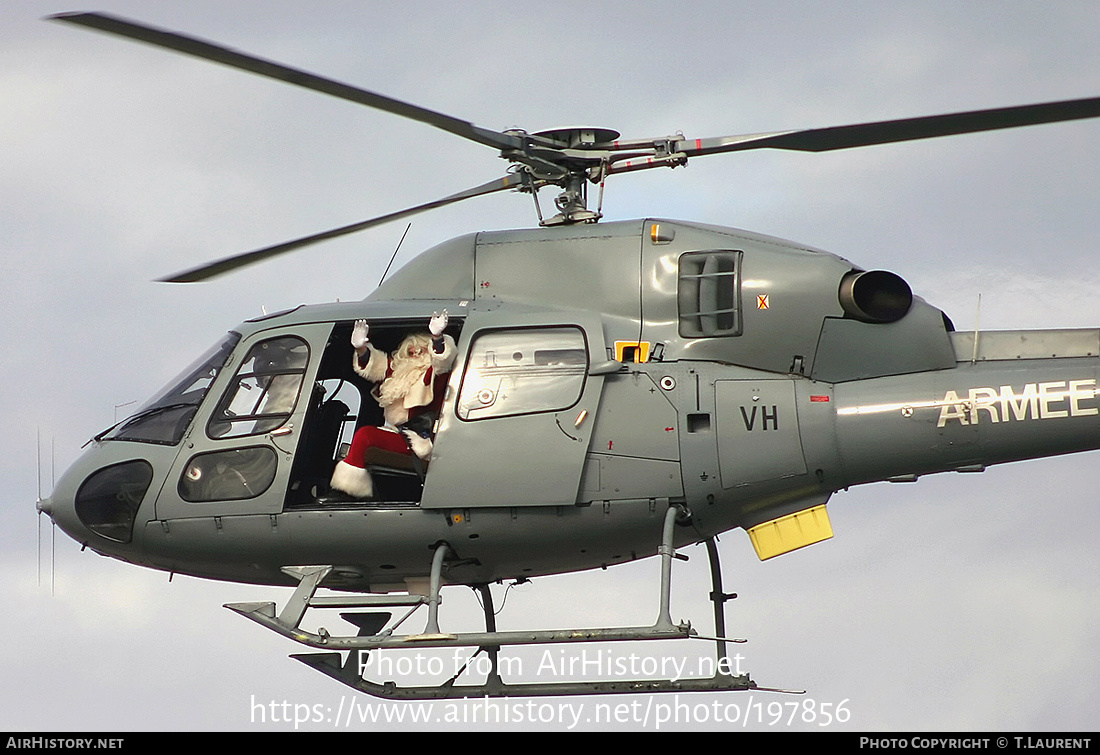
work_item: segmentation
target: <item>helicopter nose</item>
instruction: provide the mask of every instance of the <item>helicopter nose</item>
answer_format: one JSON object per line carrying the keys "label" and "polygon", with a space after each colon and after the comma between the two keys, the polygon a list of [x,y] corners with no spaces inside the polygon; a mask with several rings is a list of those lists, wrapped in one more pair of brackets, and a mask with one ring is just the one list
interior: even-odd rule
{"label": "helicopter nose", "polygon": [[152,481],[153,469],[150,463],[142,459],[130,459],[122,462],[106,463],[96,453],[88,453],[62,476],[50,497],[39,501],[37,509],[47,513],[64,532],[78,542],[92,545],[98,550],[111,552],[129,549],[139,508]]}
{"label": "helicopter nose", "polygon": [[44,513],[52,519],[53,517],[53,502],[51,498],[39,498],[36,502],[36,511],[40,514]]}

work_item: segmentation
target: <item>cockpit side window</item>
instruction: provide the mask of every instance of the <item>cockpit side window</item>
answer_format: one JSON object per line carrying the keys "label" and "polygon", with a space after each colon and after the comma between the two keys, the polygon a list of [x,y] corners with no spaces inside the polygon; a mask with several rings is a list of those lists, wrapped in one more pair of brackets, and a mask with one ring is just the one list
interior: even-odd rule
{"label": "cockpit side window", "polygon": [[240,437],[261,434],[277,429],[289,419],[294,410],[298,400],[309,359],[309,348],[305,340],[292,336],[284,336],[259,342],[250,349],[208,424],[208,435],[212,438]]}
{"label": "cockpit side window", "polygon": [[567,409],[578,401],[583,390],[588,364],[587,346],[583,332],[576,327],[560,327],[493,331],[479,336],[471,345],[457,405],[458,416],[465,421]]}

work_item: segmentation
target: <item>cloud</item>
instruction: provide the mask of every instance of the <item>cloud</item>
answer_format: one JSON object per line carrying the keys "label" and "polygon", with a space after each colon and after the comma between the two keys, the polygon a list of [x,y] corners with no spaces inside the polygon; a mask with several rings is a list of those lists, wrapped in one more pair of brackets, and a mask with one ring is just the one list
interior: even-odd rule
{"label": "cloud", "polygon": [[[93,555],[59,538],[56,597],[34,584],[34,434],[55,439],[58,471],[75,459],[84,440],[113,422],[117,405],[147,397],[235,323],[268,309],[365,296],[374,287],[404,227],[386,227],[197,287],[166,287],[149,280],[204,261],[408,206],[491,179],[506,167],[491,151],[424,126],[152,49],[38,19],[57,8],[38,1],[0,8],[0,206],[0,311],[7,335],[0,410],[5,418],[0,539],[11,640],[0,653],[0,719],[8,730],[292,729],[294,723],[257,721],[256,701],[341,707],[349,692],[286,656],[300,649],[219,607],[238,600],[285,600],[287,591],[175,578]],[[818,126],[1093,95],[1100,90],[1095,9],[1087,4],[1009,3],[992,22],[984,9],[943,1],[906,9],[878,3],[675,4],[640,15],[633,3],[517,4],[478,4],[457,15],[436,4],[268,3],[261,17],[241,3],[158,4],[104,0],[105,9],[245,49],[497,128],[596,123],[634,137],[676,132],[702,136]],[[753,693],[752,702],[846,704],[852,730],[1087,729],[1095,718],[1096,575],[1093,454],[1007,466],[978,475],[939,475],[910,486],[879,484],[837,493],[830,506],[837,534],[833,540],[761,565],[739,531],[722,536],[732,634],[747,636],[746,667],[761,685],[808,690],[804,697]],[[982,293],[982,328],[1093,327],[1100,321],[1092,256],[1097,246],[1095,121],[820,155],[760,153],[709,158],[675,171],[613,177],[604,206],[611,217],[668,216],[754,229],[835,251],[863,267],[894,269],[966,329]],[[653,562],[542,580],[513,591],[501,620],[535,626],[648,621],[657,601]],[[459,233],[533,224],[528,196],[485,197],[416,218],[398,262]],[[710,625],[705,557],[697,546],[675,568],[674,617]],[[477,603],[447,594],[449,620],[476,626]],[[731,694],[690,699],[747,709],[750,697]],[[753,722],[760,729],[827,728],[765,720]],[[733,728],[714,720],[668,728]]]}

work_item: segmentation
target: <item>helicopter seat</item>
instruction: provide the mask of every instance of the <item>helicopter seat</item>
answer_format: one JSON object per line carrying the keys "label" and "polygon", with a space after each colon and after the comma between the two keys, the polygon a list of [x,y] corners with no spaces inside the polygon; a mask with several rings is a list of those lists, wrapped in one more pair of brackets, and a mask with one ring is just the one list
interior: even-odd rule
{"label": "helicopter seat", "polygon": [[[399,470],[411,472],[416,472],[416,464],[418,460],[412,453],[402,453],[379,447],[371,447],[364,453],[364,460],[367,468],[381,467],[393,470]],[[426,468],[428,463],[422,460],[421,467]]]}
{"label": "helicopter seat", "polygon": [[404,434],[385,428],[365,424],[356,430],[351,444],[342,446],[341,451],[342,460],[336,466],[330,486],[341,502],[347,495],[356,500],[419,502],[423,486],[426,463],[414,454]]}
{"label": "helicopter seat", "polygon": [[295,462],[295,469],[291,488],[293,501],[300,505],[308,502],[327,488],[336,462],[336,455],[343,426],[348,421],[349,407],[341,401],[332,399],[322,402],[323,390],[316,390],[314,398],[315,408],[311,410],[312,421],[308,424],[300,446],[302,450]]}

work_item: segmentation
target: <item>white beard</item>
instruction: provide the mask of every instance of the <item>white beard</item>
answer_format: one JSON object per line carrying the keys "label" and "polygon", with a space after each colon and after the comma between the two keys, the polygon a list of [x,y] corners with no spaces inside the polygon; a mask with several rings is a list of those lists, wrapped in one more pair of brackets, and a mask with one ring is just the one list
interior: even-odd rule
{"label": "white beard", "polygon": [[[422,336],[409,336],[400,346],[391,359],[390,366],[392,374],[380,383],[373,392],[378,403],[383,409],[387,424],[396,427],[408,421],[410,408],[424,404],[425,396],[430,402],[431,386],[425,386],[424,380],[426,372],[432,365],[430,341]],[[408,356],[409,346],[419,346],[423,349],[418,356]]]}

